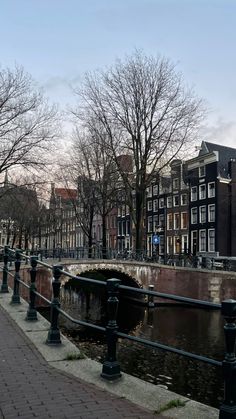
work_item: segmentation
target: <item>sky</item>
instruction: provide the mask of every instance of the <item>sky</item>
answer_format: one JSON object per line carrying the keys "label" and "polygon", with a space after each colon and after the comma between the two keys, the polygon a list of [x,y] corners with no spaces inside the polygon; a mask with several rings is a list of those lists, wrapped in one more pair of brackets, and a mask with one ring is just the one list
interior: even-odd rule
{"label": "sky", "polygon": [[79,84],[85,72],[112,65],[116,58],[122,58],[133,53],[135,49],[141,49],[148,55],[160,55],[170,59],[176,66],[176,70],[182,72],[185,82],[194,88],[197,95],[205,100],[209,110],[202,132],[202,139],[236,147],[236,0],[0,0],[0,66],[13,68],[15,64],[22,65],[44,91],[50,101],[59,103],[62,109],[75,104],[75,98],[71,87]]}

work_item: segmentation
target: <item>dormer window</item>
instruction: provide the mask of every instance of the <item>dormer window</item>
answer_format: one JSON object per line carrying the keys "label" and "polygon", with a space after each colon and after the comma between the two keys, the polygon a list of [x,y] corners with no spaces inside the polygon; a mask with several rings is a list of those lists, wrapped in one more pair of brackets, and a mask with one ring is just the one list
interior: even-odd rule
{"label": "dormer window", "polygon": [[205,165],[203,165],[199,167],[199,177],[205,177],[206,173],[206,169]]}

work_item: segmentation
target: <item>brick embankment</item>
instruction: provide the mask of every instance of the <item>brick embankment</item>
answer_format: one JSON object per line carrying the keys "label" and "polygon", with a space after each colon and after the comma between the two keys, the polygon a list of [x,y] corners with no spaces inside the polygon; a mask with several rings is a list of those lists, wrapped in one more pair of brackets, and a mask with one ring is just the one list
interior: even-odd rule
{"label": "brick embankment", "polygon": [[31,342],[8,315],[0,306],[0,320],[1,328],[0,351],[0,418],[9,419],[15,419],[21,416],[23,419],[38,418],[44,419],[49,418],[87,419],[124,418],[161,418],[161,415],[155,415],[122,398],[110,394],[69,374],[61,372],[49,365],[43,358]]}

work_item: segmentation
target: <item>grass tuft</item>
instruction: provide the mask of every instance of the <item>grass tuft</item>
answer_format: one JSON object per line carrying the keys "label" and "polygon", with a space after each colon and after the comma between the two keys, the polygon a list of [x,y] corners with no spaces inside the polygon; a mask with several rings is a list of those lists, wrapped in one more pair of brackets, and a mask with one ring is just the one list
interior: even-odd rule
{"label": "grass tuft", "polygon": [[159,408],[158,410],[154,411],[154,414],[158,414],[165,411],[170,409],[173,408],[184,407],[186,405],[186,401],[183,401],[179,399],[173,399],[175,400],[171,400],[167,403]]}

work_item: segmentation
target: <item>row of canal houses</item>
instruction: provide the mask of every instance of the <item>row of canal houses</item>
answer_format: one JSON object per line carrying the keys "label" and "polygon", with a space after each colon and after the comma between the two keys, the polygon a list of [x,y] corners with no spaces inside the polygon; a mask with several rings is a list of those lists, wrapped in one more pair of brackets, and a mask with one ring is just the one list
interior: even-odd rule
{"label": "row of canal houses", "polygon": [[[236,149],[203,141],[196,157],[185,161],[177,160],[172,161],[168,175],[160,177],[158,183],[152,184],[146,192],[145,240],[144,247],[146,255],[151,258],[154,253],[164,258],[178,256],[184,254],[191,254],[211,257],[222,256],[236,256]],[[77,191],[73,189],[56,188],[53,184],[51,193],[50,208],[55,210],[57,215],[57,224],[53,226],[52,221],[47,229],[41,231],[41,246],[48,250],[57,247],[69,252],[83,251],[88,245],[84,230],[78,221],[71,199],[76,197]],[[107,218],[106,235],[107,247],[113,256],[118,253],[123,254],[128,254],[133,251],[133,244],[132,223],[128,207],[124,201],[118,208],[114,208]],[[102,225],[100,215],[95,215],[92,228],[92,232],[94,252],[102,252]]]}

